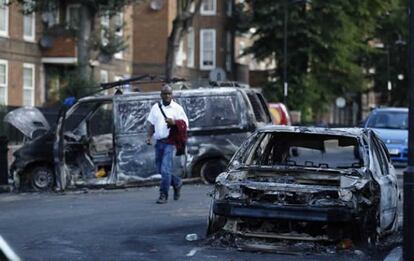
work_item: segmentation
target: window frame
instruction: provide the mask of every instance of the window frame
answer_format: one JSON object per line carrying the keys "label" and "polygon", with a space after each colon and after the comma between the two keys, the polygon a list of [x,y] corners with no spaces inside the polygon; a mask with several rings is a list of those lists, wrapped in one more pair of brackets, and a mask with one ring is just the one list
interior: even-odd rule
{"label": "window frame", "polygon": [[[1,83],[0,81],[0,88],[5,88],[4,103],[3,105],[7,106],[8,104],[8,62],[9,61],[0,59],[0,65],[4,65],[5,67],[5,83]],[[0,104],[2,104],[1,100],[0,99]]]}
{"label": "window frame", "polygon": [[[35,42],[36,28],[36,14],[35,12],[31,12],[33,13],[23,15],[23,39],[26,41],[31,42]],[[26,25],[26,21],[29,21],[27,20],[28,18],[31,22],[31,35],[27,35],[25,31]]]}
{"label": "window frame", "polygon": [[[201,29],[200,32],[200,70],[210,70],[215,68],[216,66],[216,30],[214,29]],[[212,48],[213,54],[212,65],[205,65],[203,64],[204,60],[204,54],[205,48],[204,39],[205,35],[203,34],[211,32],[213,37],[213,44]]]}
{"label": "window frame", "polygon": [[4,0],[5,4],[4,9],[6,14],[4,18],[5,24],[5,30],[0,30],[0,37],[4,37],[8,38],[9,36],[9,16],[10,10],[8,5],[9,1],[10,0]]}
{"label": "window frame", "polygon": [[[108,70],[101,69],[100,72],[100,83],[105,83],[109,82],[109,74]],[[107,89],[103,92],[105,96],[109,94],[109,89]],[[101,79],[105,78],[105,80],[104,81]]]}
{"label": "window frame", "polygon": [[[209,16],[213,16],[217,14],[217,0],[202,0],[202,2],[200,8],[200,15]],[[213,9],[211,10],[206,9],[204,8],[205,6],[204,2],[206,2],[207,1],[211,1]]]}
{"label": "window frame", "polygon": [[[115,18],[118,14],[120,17],[120,19],[123,25],[124,21],[124,14],[121,10],[121,12],[117,12],[117,13],[114,17],[113,23],[114,21],[114,26],[117,26]],[[123,51],[121,51],[114,54],[114,58],[118,59],[122,59],[124,58]],[[122,27],[121,29],[118,33],[118,31],[115,31],[115,34],[120,37],[122,38],[124,34],[124,31]]]}
{"label": "window frame", "polygon": [[[24,106],[35,106],[35,64],[28,63],[24,63],[23,66],[23,88],[22,103]],[[25,69],[29,69],[27,68],[31,69],[32,75],[31,74],[32,78],[31,80],[32,84],[31,86],[27,86],[26,87],[24,77],[25,79]],[[25,90],[31,90],[32,92],[31,99],[31,104],[29,105],[28,104],[24,104],[25,96]]]}
{"label": "window frame", "polygon": [[77,29],[79,25],[74,26],[71,24],[70,17],[71,19],[70,14],[70,9],[73,8],[78,8],[78,13],[80,10],[81,5],[79,4],[69,4],[68,6],[67,4],[66,13],[66,22],[69,27],[74,27],[72,28]]}
{"label": "window frame", "polygon": [[[189,28],[187,36],[187,67],[192,68],[196,67],[195,66],[195,35],[193,27]],[[191,46],[190,44],[191,42]]]}

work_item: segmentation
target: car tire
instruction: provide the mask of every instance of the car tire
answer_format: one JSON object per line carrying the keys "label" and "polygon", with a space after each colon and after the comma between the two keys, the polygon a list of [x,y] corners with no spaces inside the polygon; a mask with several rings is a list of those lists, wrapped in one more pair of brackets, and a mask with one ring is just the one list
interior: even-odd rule
{"label": "car tire", "polygon": [[227,162],[225,160],[221,159],[210,159],[205,161],[201,164],[200,171],[200,177],[202,181],[206,184],[214,184],[217,176],[225,170],[227,166]]}
{"label": "car tire", "polygon": [[30,173],[30,183],[32,188],[37,191],[48,191],[52,189],[55,183],[54,172],[53,174],[53,169],[47,166],[36,166]]}
{"label": "car tire", "polygon": [[208,218],[207,222],[207,226],[206,235],[207,237],[212,235],[221,230],[224,226],[226,222],[226,218],[221,216],[216,215],[213,211],[213,207],[214,199],[212,199],[210,205]]}

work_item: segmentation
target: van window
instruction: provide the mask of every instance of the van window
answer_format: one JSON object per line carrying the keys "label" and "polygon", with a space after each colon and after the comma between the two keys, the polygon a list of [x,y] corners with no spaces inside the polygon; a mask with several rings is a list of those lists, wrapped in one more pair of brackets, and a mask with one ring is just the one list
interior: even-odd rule
{"label": "van window", "polygon": [[239,125],[241,120],[240,109],[236,95],[222,95],[220,96],[200,96],[184,97],[180,99],[189,120],[189,124],[190,128],[195,128],[222,127],[235,125]]}
{"label": "van window", "polygon": [[142,133],[147,131],[146,119],[151,108],[156,101],[156,100],[152,99],[147,100],[133,101],[125,101],[117,105],[116,112],[117,116],[116,123],[116,127],[118,134],[131,134]]}
{"label": "van window", "polygon": [[255,93],[247,93],[247,95],[251,104],[252,105],[254,114],[257,122],[269,122],[265,119],[267,118],[261,102]]}

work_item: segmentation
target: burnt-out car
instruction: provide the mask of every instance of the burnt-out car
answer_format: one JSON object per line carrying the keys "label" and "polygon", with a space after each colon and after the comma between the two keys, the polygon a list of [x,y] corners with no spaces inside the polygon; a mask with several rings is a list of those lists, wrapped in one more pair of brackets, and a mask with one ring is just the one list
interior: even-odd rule
{"label": "burnt-out car", "polygon": [[[133,182],[140,182],[160,178],[159,174],[155,173],[154,148],[145,144],[147,126],[146,119],[152,105],[160,100],[159,92],[137,93],[117,95],[93,96],[82,98],[60,116],[55,128],[51,128],[38,110],[34,108],[20,108],[6,115],[5,120],[23,132],[27,138],[27,142],[14,153],[15,159],[10,168],[16,185],[28,185],[38,190],[47,190],[56,186],[62,190],[68,186],[87,185],[122,185]],[[246,138],[259,127],[272,122],[263,96],[255,90],[235,87],[229,88],[216,87],[174,91],[174,99],[183,106],[189,119],[187,150],[184,156],[175,156],[174,165],[176,174],[186,178],[200,176],[206,181],[212,182],[224,170],[234,153]]]}
{"label": "burnt-out car", "polygon": [[279,240],[294,240],[336,242],[343,239],[353,239],[360,242],[374,244],[382,236],[397,229],[397,205],[399,198],[397,179],[385,145],[371,129],[332,129],[270,126],[259,129],[247,140],[234,155],[227,170],[217,177],[208,220],[207,234],[213,234],[219,231],[229,232],[243,237]]}

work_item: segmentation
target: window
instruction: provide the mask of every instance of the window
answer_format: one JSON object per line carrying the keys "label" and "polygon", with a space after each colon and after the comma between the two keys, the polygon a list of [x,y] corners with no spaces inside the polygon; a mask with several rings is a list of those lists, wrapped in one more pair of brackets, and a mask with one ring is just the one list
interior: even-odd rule
{"label": "window", "polygon": [[[107,70],[101,70],[100,73],[100,83],[107,83],[109,80],[109,75]],[[109,94],[108,89],[104,91],[104,94],[107,95]]]}
{"label": "window", "polygon": [[[124,36],[123,35],[123,27],[124,23],[123,18],[123,14],[122,12],[118,12],[114,17],[114,21],[116,33],[115,34],[120,37]],[[114,57],[118,59],[122,59],[123,57],[123,52],[121,51],[119,52],[114,54]]]}
{"label": "window", "polygon": [[35,87],[34,89],[35,83],[35,66],[32,64],[24,64],[23,67],[23,105],[26,106],[34,106],[35,104]]}
{"label": "window", "polygon": [[66,19],[67,25],[71,28],[78,28],[80,23],[80,5],[74,4],[70,5],[69,4],[67,8]]}
{"label": "window", "polygon": [[105,46],[107,45],[109,41],[107,37],[106,38],[105,33],[109,28],[109,22],[110,20],[109,15],[106,14],[101,17],[101,37],[102,45]]}
{"label": "window", "polygon": [[[34,41],[35,39],[35,13],[33,12],[34,13],[26,14],[23,17],[23,39],[27,41]],[[26,1],[23,8],[26,10],[28,9],[30,5],[32,5],[31,1]]]}
{"label": "window", "polygon": [[220,127],[238,127],[242,117],[238,111],[240,111],[240,105],[236,95],[224,95],[220,96],[203,96],[183,97],[181,101],[189,121],[189,126],[194,129],[199,129],[207,130],[212,128],[214,129]]}
{"label": "window", "polygon": [[226,35],[226,61],[225,61],[226,69],[229,73],[231,71],[232,67],[232,37],[231,32],[227,32]]}
{"label": "window", "polygon": [[187,66],[193,68],[194,66],[194,32],[193,28],[190,28],[187,35]]}
{"label": "window", "polygon": [[100,82],[103,83],[107,83],[109,80],[108,71],[106,70],[101,70],[100,73]]}
{"label": "window", "polygon": [[202,0],[201,8],[200,13],[202,15],[215,15],[216,13],[216,0]]}
{"label": "window", "polygon": [[0,104],[5,105],[7,105],[8,93],[8,62],[5,60],[0,60]]}
{"label": "window", "polygon": [[202,29],[200,32],[200,41],[201,45],[200,52],[200,69],[205,70],[213,69],[215,68],[216,44],[215,42],[216,38],[216,33],[214,29]]}
{"label": "window", "polygon": [[227,11],[226,9],[227,16],[232,16],[233,6],[233,2],[234,1],[230,0],[225,1],[227,2]]}
{"label": "window", "polygon": [[9,17],[9,13],[8,0],[0,0],[0,36],[8,36]]}
{"label": "window", "polygon": [[184,42],[182,39],[180,42],[179,49],[177,53],[176,61],[175,62],[177,66],[183,66],[184,62],[185,58],[186,60],[184,49]]}

